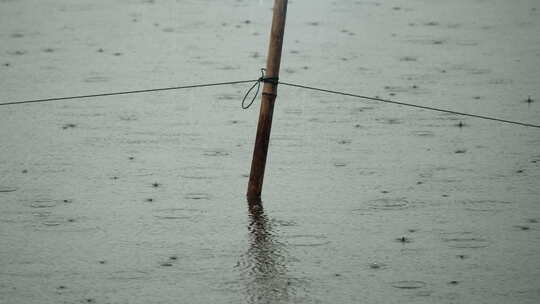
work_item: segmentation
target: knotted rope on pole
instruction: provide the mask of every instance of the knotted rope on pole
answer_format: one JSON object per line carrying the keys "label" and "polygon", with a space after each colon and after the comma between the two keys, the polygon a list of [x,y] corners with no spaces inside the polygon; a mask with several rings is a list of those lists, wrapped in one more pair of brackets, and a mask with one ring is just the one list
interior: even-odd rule
{"label": "knotted rope on pole", "polygon": [[[279,78],[277,77],[266,77],[265,72],[266,72],[266,68],[261,68],[261,77],[257,79],[250,89],[247,92],[244,97],[242,101],[242,109],[246,110],[247,109],[251,107],[258,95],[260,90],[260,86],[261,82],[266,83],[278,84],[279,82]],[[249,95],[254,88],[256,88],[255,94],[254,95],[251,101],[246,105],[246,100]]]}

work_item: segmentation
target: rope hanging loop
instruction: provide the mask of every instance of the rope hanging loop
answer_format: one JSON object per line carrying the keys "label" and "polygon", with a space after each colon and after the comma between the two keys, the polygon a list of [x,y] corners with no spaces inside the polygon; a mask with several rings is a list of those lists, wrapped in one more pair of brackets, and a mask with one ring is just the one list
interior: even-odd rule
{"label": "rope hanging loop", "polygon": [[[261,68],[261,77],[257,79],[250,89],[247,92],[244,97],[242,101],[242,109],[246,110],[247,109],[251,107],[258,95],[260,90],[260,86],[261,82],[266,83],[270,83],[276,85],[280,82],[278,77],[266,77],[265,72],[266,74],[266,70],[265,68]],[[246,100],[249,95],[253,89],[256,89],[255,93],[251,101],[246,105]]]}

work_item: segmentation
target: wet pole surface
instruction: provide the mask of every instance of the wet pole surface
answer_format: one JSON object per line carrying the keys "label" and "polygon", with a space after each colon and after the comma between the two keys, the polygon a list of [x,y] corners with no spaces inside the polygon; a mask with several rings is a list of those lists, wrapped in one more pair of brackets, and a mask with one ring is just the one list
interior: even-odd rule
{"label": "wet pole surface", "polygon": [[[275,101],[277,96],[277,81],[265,81],[263,89],[258,126],[253,155],[247,193],[247,199],[249,203],[260,203],[265,169],[268,151],[272,122]],[[276,0],[274,4],[272,26],[271,31],[266,70],[266,78],[271,78],[278,79],[280,67],[283,41],[288,0]]]}

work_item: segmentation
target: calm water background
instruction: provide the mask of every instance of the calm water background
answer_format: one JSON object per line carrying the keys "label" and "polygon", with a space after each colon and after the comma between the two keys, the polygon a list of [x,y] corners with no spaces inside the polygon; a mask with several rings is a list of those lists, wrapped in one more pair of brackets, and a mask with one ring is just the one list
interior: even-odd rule
{"label": "calm water background", "polygon": [[[540,299],[540,134],[537,130],[280,87],[263,194],[264,208],[248,208],[244,198],[257,117],[257,106],[241,112],[240,101],[249,85],[6,107],[0,108],[0,303],[537,303]],[[281,80],[539,124],[540,3],[536,1],[295,1],[290,2]],[[264,65],[272,1],[123,1],[0,0],[0,102],[27,99],[255,78]]]}

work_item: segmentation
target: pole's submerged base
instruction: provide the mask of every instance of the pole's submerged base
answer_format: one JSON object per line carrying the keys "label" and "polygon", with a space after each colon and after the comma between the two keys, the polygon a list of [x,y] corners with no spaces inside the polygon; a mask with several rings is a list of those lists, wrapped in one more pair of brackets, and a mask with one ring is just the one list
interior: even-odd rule
{"label": "pole's submerged base", "polygon": [[248,204],[248,208],[250,216],[254,219],[256,220],[262,218],[260,217],[264,217],[264,209],[262,203],[262,201],[261,201],[257,203],[253,202]]}

